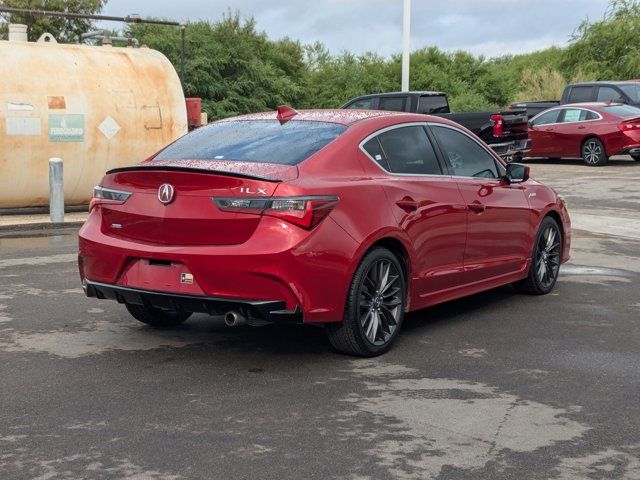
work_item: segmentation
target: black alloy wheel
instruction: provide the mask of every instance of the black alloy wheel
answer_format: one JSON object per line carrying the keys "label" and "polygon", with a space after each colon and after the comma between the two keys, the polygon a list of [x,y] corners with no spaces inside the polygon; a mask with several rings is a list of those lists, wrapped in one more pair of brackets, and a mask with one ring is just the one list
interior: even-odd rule
{"label": "black alloy wheel", "polygon": [[400,329],[404,315],[406,292],[406,280],[401,264],[392,252],[384,248],[375,248],[366,255],[356,270],[348,295],[343,322],[327,324],[326,329],[329,340],[335,349],[346,354],[370,357],[381,354],[388,350]]}
{"label": "black alloy wheel", "polygon": [[559,272],[562,255],[563,241],[561,231],[556,221],[550,217],[545,217],[541,224],[537,236],[531,260],[531,265],[528,277],[520,282],[516,283],[516,287],[525,293],[540,295],[546,294],[552,291],[558,279]]}

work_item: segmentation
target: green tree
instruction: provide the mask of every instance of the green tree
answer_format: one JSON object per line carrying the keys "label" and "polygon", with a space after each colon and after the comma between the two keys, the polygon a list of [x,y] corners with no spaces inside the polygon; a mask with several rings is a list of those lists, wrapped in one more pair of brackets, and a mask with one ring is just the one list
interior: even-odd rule
{"label": "green tree", "polygon": [[[92,20],[36,15],[8,14],[0,14],[6,23],[19,23],[28,25],[28,36],[31,41],[37,40],[45,32],[51,33],[59,42],[76,42],[80,35],[91,30],[93,26]],[[109,0],[0,0],[0,6],[55,11],[61,11],[70,13],[99,14]],[[3,24],[0,29],[0,34],[6,37],[7,25]]]}
{"label": "green tree", "polygon": [[[299,104],[302,99],[307,68],[304,62],[303,49],[299,42],[286,39],[270,41],[265,33],[256,31],[254,19],[242,21],[238,13],[226,15],[220,22],[212,23],[204,21],[189,23],[186,27],[185,95],[203,98],[203,107],[211,119],[247,113],[274,109],[281,104]],[[135,24],[128,27],[128,33],[150,47],[163,52],[178,69],[180,60],[180,31],[176,28],[145,24]]]}
{"label": "green tree", "polygon": [[583,21],[574,32],[572,44],[565,50],[562,65],[566,76],[572,76],[582,72],[582,76],[597,80],[633,79],[640,76],[640,0],[612,0],[603,19],[596,22]]}

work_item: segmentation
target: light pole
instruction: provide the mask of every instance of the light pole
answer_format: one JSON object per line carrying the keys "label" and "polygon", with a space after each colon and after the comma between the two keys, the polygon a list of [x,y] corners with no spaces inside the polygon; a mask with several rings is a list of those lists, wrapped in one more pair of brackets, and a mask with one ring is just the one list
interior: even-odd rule
{"label": "light pole", "polygon": [[409,91],[409,77],[410,55],[410,28],[411,6],[411,0],[404,0],[403,11],[403,41],[402,64],[402,76],[401,87],[402,91]]}

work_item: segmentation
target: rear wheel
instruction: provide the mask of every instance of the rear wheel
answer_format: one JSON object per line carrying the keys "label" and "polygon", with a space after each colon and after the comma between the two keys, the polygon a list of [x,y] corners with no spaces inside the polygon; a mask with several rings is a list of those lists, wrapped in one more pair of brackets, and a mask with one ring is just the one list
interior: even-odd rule
{"label": "rear wheel", "polygon": [[606,165],[608,158],[606,154],[605,148],[602,142],[596,138],[590,138],[585,141],[582,147],[582,157],[585,164],[589,166],[602,166]]}
{"label": "rear wheel", "polygon": [[136,319],[146,324],[160,328],[167,328],[179,325],[186,321],[192,314],[189,312],[185,312],[167,311],[152,307],[147,307],[131,304],[126,304],[126,307],[129,313]]}
{"label": "rear wheel", "polygon": [[557,281],[562,255],[562,236],[561,231],[556,221],[550,217],[545,217],[542,222],[536,238],[531,260],[531,264],[527,278],[515,284],[516,288],[524,293],[536,295],[541,295],[546,294],[552,291]]}
{"label": "rear wheel", "polygon": [[333,347],[341,353],[369,357],[379,355],[387,351],[400,330],[404,314],[406,294],[406,284],[401,265],[396,256],[386,248],[376,248],[368,253],[357,268],[350,287],[345,308],[344,317],[342,323],[328,324],[326,330],[328,338]]}

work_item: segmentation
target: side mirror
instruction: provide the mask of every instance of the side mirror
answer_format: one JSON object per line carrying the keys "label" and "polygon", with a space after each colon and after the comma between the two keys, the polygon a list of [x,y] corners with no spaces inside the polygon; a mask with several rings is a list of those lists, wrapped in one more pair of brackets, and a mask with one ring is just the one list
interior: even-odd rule
{"label": "side mirror", "polygon": [[510,184],[517,183],[522,183],[527,181],[530,177],[530,166],[518,163],[509,163],[506,167],[506,173],[505,178],[506,182]]}

